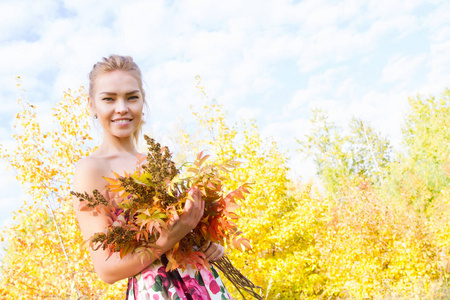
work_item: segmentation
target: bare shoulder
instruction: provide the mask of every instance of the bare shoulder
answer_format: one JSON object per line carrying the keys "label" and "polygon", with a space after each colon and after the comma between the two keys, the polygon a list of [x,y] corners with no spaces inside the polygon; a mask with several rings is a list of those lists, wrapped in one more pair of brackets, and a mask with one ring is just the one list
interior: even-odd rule
{"label": "bare shoulder", "polygon": [[106,174],[105,160],[101,158],[93,156],[89,156],[80,160],[76,165],[73,186],[73,190],[77,192],[85,192],[92,193],[93,189],[104,190],[106,182],[103,178]]}
{"label": "bare shoulder", "polygon": [[[95,188],[105,195],[106,182],[103,178],[105,171],[105,161],[101,158],[92,156],[81,159],[75,166],[75,173],[72,190],[76,192],[82,193],[86,192],[92,195]],[[90,238],[95,232],[100,232],[109,225],[109,221],[108,216],[101,210],[99,211],[88,208],[86,206],[78,197],[72,197],[73,205],[78,222],[82,233],[85,239]]]}
{"label": "bare shoulder", "polygon": [[139,166],[146,162],[146,157],[142,155],[134,156],[136,155],[106,155],[93,153],[93,154],[80,160],[75,167],[75,174],[73,184],[73,191],[82,193],[86,192],[90,194],[96,189],[103,193],[106,189],[107,181],[103,178],[108,177],[113,177],[112,170],[120,174],[124,172],[128,173],[132,172]]}

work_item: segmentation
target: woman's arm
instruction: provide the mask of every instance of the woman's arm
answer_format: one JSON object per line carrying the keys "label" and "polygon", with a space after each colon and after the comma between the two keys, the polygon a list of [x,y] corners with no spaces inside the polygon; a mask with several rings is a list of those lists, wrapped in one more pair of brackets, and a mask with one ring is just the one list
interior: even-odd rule
{"label": "woman's arm", "polygon": [[[152,263],[156,259],[143,254],[135,254],[127,255],[121,259],[118,253],[113,253],[113,255],[107,259],[110,253],[109,250],[105,250],[99,249],[95,251],[89,247],[90,254],[96,272],[103,281],[111,284],[119,280],[133,276],[141,271]],[[204,207],[204,201],[201,201],[196,194],[193,198],[197,198],[195,202],[189,201],[186,202],[184,213],[175,221],[170,231],[164,229],[156,244],[160,249],[164,253],[173,248],[178,241],[179,241],[197,225],[203,215]],[[95,160],[87,158],[80,161],[77,165],[74,180],[73,190],[77,192],[85,192],[92,193],[93,189],[105,190],[105,182],[103,178],[104,171]],[[102,232],[110,223],[110,218],[105,214],[89,211],[79,209],[80,203],[79,199],[74,199],[74,207],[79,225],[84,238],[87,239],[97,232]]]}

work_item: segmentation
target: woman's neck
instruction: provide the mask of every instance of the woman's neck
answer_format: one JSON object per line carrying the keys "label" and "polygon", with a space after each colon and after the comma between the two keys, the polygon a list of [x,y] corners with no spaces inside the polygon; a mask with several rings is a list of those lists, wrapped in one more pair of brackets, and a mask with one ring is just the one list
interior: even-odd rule
{"label": "woman's neck", "polygon": [[105,136],[102,143],[96,152],[102,155],[108,155],[127,154],[137,155],[138,153],[137,149],[132,137],[125,138],[121,138]]}

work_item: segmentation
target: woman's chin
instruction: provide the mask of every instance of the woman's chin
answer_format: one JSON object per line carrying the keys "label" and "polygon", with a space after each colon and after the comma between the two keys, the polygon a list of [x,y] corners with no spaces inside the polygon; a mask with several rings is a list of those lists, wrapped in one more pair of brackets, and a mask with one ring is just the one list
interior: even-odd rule
{"label": "woman's chin", "polygon": [[107,135],[110,135],[112,138],[117,139],[126,139],[133,138],[133,132],[112,132]]}

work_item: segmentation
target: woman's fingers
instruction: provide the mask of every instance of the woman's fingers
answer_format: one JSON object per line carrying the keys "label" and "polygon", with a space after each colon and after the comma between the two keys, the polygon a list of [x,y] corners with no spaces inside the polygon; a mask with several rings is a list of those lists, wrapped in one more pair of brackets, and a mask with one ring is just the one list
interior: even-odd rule
{"label": "woman's fingers", "polygon": [[205,255],[207,260],[210,261],[215,261],[220,259],[224,254],[224,248],[222,245],[210,242],[209,243],[209,244],[204,245],[201,249],[201,250]]}
{"label": "woman's fingers", "polygon": [[205,201],[204,200],[200,200],[201,210],[201,218],[203,216],[205,209]]}
{"label": "woman's fingers", "polygon": [[194,190],[189,191],[190,195],[193,197],[194,201],[190,200],[186,200],[184,212],[179,219],[183,221],[183,225],[187,226],[191,229],[195,228],[203,216],[205,207],[205,201],[201,199],[201,193],[196,189],[192,189]]}
{"label": "woman's fingers", "polygon": [[188,215],[194,219],[198,219],[197,223],[203,215],[204,211],[205,204],[204,202],[206,201],[202,200],[199,199],[194,201],[188,200],[186,201],[183,215],[181,216]]}
{"label": "woman's fingers", "polygon": [[195,187],[191,189],[190,189],[188,193],[192,196],[192,198],[196,201],[201,199],[201,195],[200,191],[196,188]]}
{"label": "woman's fingers", "polygon": [[171,220],[170,218],[167,224],[168,224],[169,231],[170,229],[171,231],[173,227],[180,219],[180,218],[178,214],[174,214],[171,218]]}

